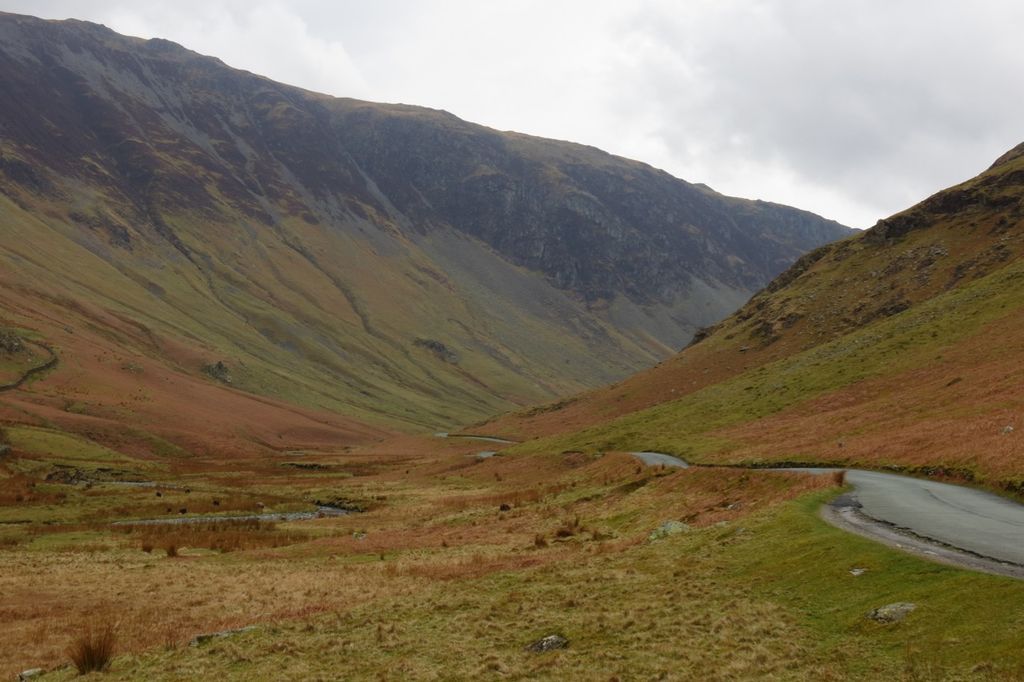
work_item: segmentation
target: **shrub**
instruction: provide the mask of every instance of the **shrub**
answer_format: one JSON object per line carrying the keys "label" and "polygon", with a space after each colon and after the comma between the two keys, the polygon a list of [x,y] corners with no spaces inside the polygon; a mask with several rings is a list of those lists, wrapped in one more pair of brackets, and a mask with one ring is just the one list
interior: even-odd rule
{"label": "shrub", "polygon": [[116,638],[113,626],[108,625],[99,629],[90,629],[78,637],[67,652],[80,675],[96,671],[104,671],[108,668],[113,654]]}
{"label": "shrub", "polygon": [[169,558],[178,557],[178,549],[176,544],[172,542],[167,542],[164,547],[167,557]]}
{"label": "shrub", "polygon": [[833,484],[837,487],[844,487],[846,483],[846,473],[845,469],[840,471],[836,471],[832,473],[832,480]]}
{"label": "shrub", "polygon": [[12,330],[4,328],[0,328],[0,352],[15,353],[22,351],[24,348],[24,343],[17,333]]}
{"label": "shrub", "polygon": [[562,526],[555,532],[556,537],[562,539],[571,537],[585,530],[581,525],[579,517],[577,515],[573,520],[564,522]]}

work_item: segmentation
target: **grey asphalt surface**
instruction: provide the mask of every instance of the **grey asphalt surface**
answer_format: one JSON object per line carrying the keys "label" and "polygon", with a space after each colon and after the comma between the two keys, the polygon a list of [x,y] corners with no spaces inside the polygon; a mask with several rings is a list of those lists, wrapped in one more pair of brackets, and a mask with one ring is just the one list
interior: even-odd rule
{"label": "grey asphalt surface", "polygon": [[[855,487],[850,497],[860,505],[858,512],[872,519],[909,531],[919,536],[990,558],[1024,565],[1024,505],[988,492],[966,487],[887,473],[847,469],[846,480]],[[836,469],[791,469],[813,473],[826,473]]]}
{"label": "grey asphalt surface", "polygon": [[447,432],[438,432],[433,435],[439,438],[456,438],[489,442],[503,444],[515,444],[516,441],[496,437],[475,435],[471,435],[451,434]]}
{"label": "grey asphalt surface", "polygon": [[[905,549],[960,565],[1017,576],[1018,571],[1003,571],[990,565],[982,565],[950,555],[942,547],[957,549],[980,557],[1024,566],[1024,505],[989,492],[963,486],[881,472],[846,469],[846,481],[855,489],[832,504],[832,513],[824,515],[847,530]],[[680,458],[657,452],[631,452],[633,456],[650,465],[685,467],[689,465]],[[834,468],[786,468],[785,471],[825,474],[841,470]],[[904,545],[900,541],[902,531],[915,536],[915,542]],[[919,540],[933,541],[935,552],[920,544]]]}
{"label": "grey asphalt surface", "polygon": [[629,454],[639,459],[648,465],[655,466],[663,466],[681,468],[688,468],[689,464],[680,458],[670,455],[662,453],[646,451],[630,452]]}

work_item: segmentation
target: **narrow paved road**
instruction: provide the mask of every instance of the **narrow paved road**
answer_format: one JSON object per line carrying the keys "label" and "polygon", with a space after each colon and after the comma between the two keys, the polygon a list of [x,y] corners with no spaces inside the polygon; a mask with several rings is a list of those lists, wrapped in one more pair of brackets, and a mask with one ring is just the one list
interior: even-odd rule
{"label": "narrow paved road", "polygon": [[439,438],[456,438],[482,441],[503,444],[516,444],[517,441],[510,440],[491,436],[473,435],[451,434],[447,432],[438,432],[433,435]]}
{"label": "narrow paved road", "polygon": [[629,454],[639,459],[646,464],[654,466],[663,466],[679,468],[688,468],[689,464],[680,458],[670,455],[662,453],[647,451],[642,451],[638,452],[630,452]]}
{"label": "narrow paved road", "polygon": [[[854,489],[823,508],[823,518],[841,528],[932,559],[965,567],[1024,578],[1024,506],[1012,500],[981,490],[924,479],[872,471],[846,470],[846,480]],[[686,467],[686,462],[670,455],[647,452],[629,453],[647,463]],[[788,468],[784,470],[820,474],[830,473],[841,469],[813,468]]]}
{"label": "narrow paved road", "polygon": [[[838,499],[832,506],[836,510],[850,509],[867,518],[887,524],[896,530],[909,531],[918,537],[999,561],[1024,565],[1024,506],[1012,500],[981,490],[929,480],[872,471],[848,470],[846,476],[848,482],[854,486],[853,492]],[[822,473],[831,470],[809,469],[810,473]]]}

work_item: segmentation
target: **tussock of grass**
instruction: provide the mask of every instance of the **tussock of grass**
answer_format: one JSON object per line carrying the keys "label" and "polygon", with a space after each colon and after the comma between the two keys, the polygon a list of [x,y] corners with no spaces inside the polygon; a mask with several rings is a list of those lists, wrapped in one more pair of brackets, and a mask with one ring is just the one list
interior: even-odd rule
{"label": "tussock of grass", "polygon": [[116,636],[112,624],[100,627],[88,629],[73,642],[68,651],[68,655],[79,674],[83,674],[106,671],[110,664],[116,643]]}

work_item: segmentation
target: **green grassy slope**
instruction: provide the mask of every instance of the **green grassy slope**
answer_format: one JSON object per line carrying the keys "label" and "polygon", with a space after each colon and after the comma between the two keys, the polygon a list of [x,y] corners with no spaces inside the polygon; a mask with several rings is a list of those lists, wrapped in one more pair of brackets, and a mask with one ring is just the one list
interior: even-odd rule
{"label": "green grassy slope", "polygon": [[[239,253],[229,232],[194,248],[209,259],[203,270],[182,259],[170,266],[161,261],[166,254],[140,244],[130,260],[108,260],[76,241],[63,224],[20,209],[0,198],[6,210],[4,298],[9,318],[25,326],[41,327],[49,316],[90,325],[89,317],[76,310],[75,300],[98,307],[132,321],[131,330],[104,330],[120,344],[158,357],[167,341],[194,347],[194,362],[180,362],[182,371],[197,373],[204,362],[226,361],[237,388],[379,421],[424,425],[451,424],[542,396],[566,392],[629,370],[631,364],[597,361],[604,349],[612,356],[653,358],[657,349],[641,348],[605,324],[588,320],[595,333],[589,343],[575,320],[586,320],[586,310],[530,272],[508,265],[478,246],[464,251],[529,294],[548,297],[551,303],[542,314],[508,304],[498,310],[485,291],[456,288],[452,271],[442,276],[424,253],[410,243],[403,254],[381,255],[373,242],[336,234],[308,244],[333,255],[321,270],[266,233]],[[458,351],[458,360],[450,363],[414,343],[417,338],[436,339]],[[58,341],[64,332],[59,328],[50,332]]]}
{"label": "green grassy slope", "polygon": [[[202,378],[202,366],[222,362],[231,388],[400,429],[445,428],[619,379],[672,353],[698,327],[716,321],[804,251],[849,232],[834,222],[791,208],[723,197],[641,164],[578,145],[494,131],[434,110],[330,98],[269,81],[165,41],[132,39],[87,22],[50,22],[0,13],[0,86],[11,95],[0,110],[0,221],[0,323],[34,329],[59,346],[70,361],[83,350],[82,329],[111,354],[139,354],[175,373]],[[95,372],[94,362],[80,361],[77,372]]]}
{"label": "green grassy slope", "polygon": [[822,461],[944,469],[1016,491],[1021,478],[1020,449],[1015,433],[1024,404],[1020,371],[1024,330],[1024,210],[1024,156],[1011,153],[977,178],[935,196],[862,235],[815,251],[757,295],[742,310],[707,332],[706,338],[663,365],[614,386],[544,410],[521,413],[482,428],[499,433],[545,436],[519,447],[523,450],[658,450],[678,454],[697,462]]}

